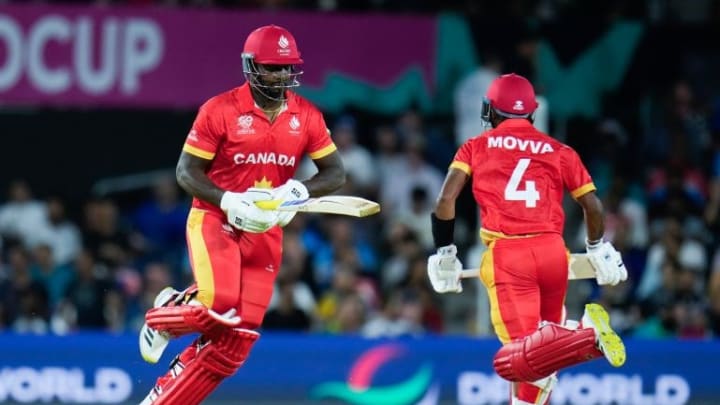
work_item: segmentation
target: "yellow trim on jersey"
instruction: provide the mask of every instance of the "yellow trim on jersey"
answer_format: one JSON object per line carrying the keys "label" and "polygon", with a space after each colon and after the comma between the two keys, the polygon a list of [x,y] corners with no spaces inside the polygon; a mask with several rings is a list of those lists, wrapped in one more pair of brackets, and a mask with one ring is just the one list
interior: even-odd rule
{"label": "yellow trim on jersey", "polygon": [[469,175],[470,175],[472,171],[469,165],[463,162],[458,161],[454,161],[450,164],[450,168],[454,168],[462,171]]}
{"label": "yellow trim on jersey", "polygon": [[493,246],[489,246],[489,249],[483,254],[483,258],[480,267],[480,277],[487,290],[490,303],[491,321],[496,334],[500,341],[504,344],[508,343],[511,339],[501,315],[494,276],[494,267]]}
{"label": "yellow trim on jersey", "polygon": [[211,160],[214,158],[215,154],[214,152],[209,152],[193,146],[186,143],[183,147],[183,151],[193,155],[204,159]]}
{"label": "yellow trim on jersey", "polygon": [[328,155],[337,150],[336,146],[333,142],[327,146],[309,154],[310,158],[314,160],[322,158]]}
{"label": "yellow trim on jersey", "polygon": [[492,231],[485,228],[481,228],[479,233],[481,239],[486,246],[489,246],[491,242],[493,242],[499,239],[513,239],[534,237],[540,235],[540,233],[529,234],[509,235],[502,233],[503,232]]}
{"label": "yellow trim on jersey", "polygon": [[571,194],[574,199],[576,199],[589,192],[597,190],[594,184],[595,183],[590,182],[576,189],[571,191]]}
{"label": "yellow trim on jersey", "polygon": [[215,283],[214,282],[212,265],[208,251],[202,233],[205,211],[192,208],[189,213],[187,225],[187,231],[190,247],[190,258],[197,283],[199,291],[196,299],[208,308],[212,308],[215,295],[214,290]]}

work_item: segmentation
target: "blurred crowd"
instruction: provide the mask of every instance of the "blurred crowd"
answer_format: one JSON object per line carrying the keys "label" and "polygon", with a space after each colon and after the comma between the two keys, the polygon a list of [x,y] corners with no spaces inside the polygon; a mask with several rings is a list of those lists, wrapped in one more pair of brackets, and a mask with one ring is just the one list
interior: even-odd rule
{"label": "blurred crowd", "polygon": [[[444,331],[442,312],[425,279],[425,256],[432,247],[429,218],[432,200],[442,184],[443,174],[438,165],[448,163],[454,151],[452,143],[425,127],[422,116],[411,109],[393,122],[374,128],[372,150],[358,143],[358,121],[350,114],[336,118],[332,134],[349,172],[349,182],[339,193],[366,196],[383,202],[383,215],[361,220],[330,216],[300,215],[285,229],[283,262],[265,328],[298,329],[336,333],[364,331],[370,334],[384,334],[387,326],[400,332]],[[0,207],[0,234],[2,238],[2,263],[0,267],[0,329],[26,333],[66,333],[80,329],[98,329],[122,332],[138,330],[156,294],[168,284],[182,289],[192,281],[183,232],[190,201],[171,176],[158,176],[143,200],[126,205],[120,193],[89,197],[75,217],[69,216],[67,204],[58,196],[34,197],[31,185],[21,179],[12,182]],[[298,177],[307,179],[315,168],[309,160],[302,163]],[[425,158],[425,150],[443,151],[443,155],[434,154],[436,166]]]}
{"label": "blurred crowd", "polygon": [[[382,214],[364,219],[317,215],[298,215],[285,231],[283,263],[263,328],[328,333],[355,333],[373,337],[430,333],[491,335],[485,290],[474,280],[467,280],[463,294],[434,295],[426,276],[426,257],[433,250],[429,215],[456,147],[465,137],[459,116],[475,98],[467,96],[471,76],[456,89],[457,133],[442,131],[413,109],[391,119],[379,120],[345,113],[329,120],[333,135],[348,172],[348,183],[339,193],[365,196],[382,202]],[[631,134],[616,120],[607,117],[567,127],[566,140],[578,150],[592,173],[607,213],[606,237],[623,253],[631,277],[620,286],[599,288],[593,281],[572,281],[566,305],[570,316],[577,316],[585,301],[601,302],[610,309],[615,326],[625,335],[648,337],[708,338],[720,335],[720,105],[699,101],[689,83],[678,80],[649,102],[647,123],[641,134]],[[158,176],[142,201],[129,205],[112,194],[88,197],[76,218],[68,215],[65,201],[55,196],[33,196],[32,186],[21,180],[12,182],[0,207],[0,234],[3,238],[0,271],[0,330],[28,333],[68,333],[85,328],[121,332],[137,331],[157,292],[168,284],[181,289],[192,280],[183,235],[189,201],[171,176]],[[476,236],[480,223],[470,194],[461,196],[456,237],[465,267],[478,266],[483,247]],[[566,239],[570,251],[584,250],[582,213],[572,200],[567,200]],[[297,178],[312,176],[313,164],[303,161]],[[475,81],[475,92],[485,91]]]}
{"label": "blurred crowd", "polygon": [[[381,202],[382,213],[365,219],[301,214],[285,229],[283,262],[263,330],[292,330],[319,333],[354,333],[370,337],[431,334],[492,335],[487,296],[477,280],[465,280],[463,294],[435,295],[426,278],[426,259],[433,249],[429,217],[448,165],[459,143],[484,130],[479,118],[480,103],[490,81],[505,70],[518,70],[495,55],[483,55],[484,65],[458,83],[455,93],[454,116],[430,117],[411,109],[392,117],[350,111],[327,119],[349,175],[347,185],[338,193],[364,196]],[[720,336],[720,98],[695,82],[679,78],[643,97],[640,117],[613,116],[609,108],[601,118],[551,122],[542,98],[535,125],[575,147],[588,167],[606,209],[606,236],[623,255],[631,278],[618,286],[600,288],[591,280],[571,282],[566,302],[569,318],[577,318],[585,302],[600,302],[610,310],[613,325],[624,335],[651,338],[705,339]],[[129,202],[121,191],[89,194],[80,204],[57,195],[34,195],[33,185],[19,178],[11,183],[0,201],[0,332],[68,334],[81,329],[136,333],[156,294],[168,284],[182,290],[192,279],[184,239],[185,221],[190,202],[171,176],[157,175],[152,186],[137,190],[143,197]],[[441,3],[380,0],[366,2],[281,0],[234,1],[226,0],[88,0],[83,3],[144,3],[357,10],[436,11]],[[688,21],[704,21],[718,16],[716,1],[649,0],[642,2],[606,1],[604,11],[640,9],[643,16],[671,16]],[[484,247],[478,240],[479,218],[468,189],[459,201],[456,237],[464,268],[478,266]],[[579,1],[502,1],[508,11],[535,15],[552,19]],[[571,252],[583,252],[585,236],[580,208],[568,197],[565,239]],[[498,2],[449,1],[442,3],[475,12]],[[303,179],[313,175],[312,163],[305,161],[296,177]]]}

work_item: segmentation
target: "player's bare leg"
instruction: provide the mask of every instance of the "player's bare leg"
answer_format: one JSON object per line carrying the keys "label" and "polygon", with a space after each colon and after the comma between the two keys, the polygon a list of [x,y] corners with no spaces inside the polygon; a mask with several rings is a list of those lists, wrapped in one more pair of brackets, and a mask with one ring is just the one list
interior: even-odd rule
{"label": "player's bare leg", "polygon": [[543,379],[563,368],[582,363],[603,356],[607,358],[611,365],[618,367],[625,363],[625,349],[621,339],[610,327],[607,312],[598,304],[587,304],[581,327],[576,329],[551,323],[545,323],[536,331],[527,337],[513,341],[503,346],[494,357],[494,368],[501,377],[513,382],[529,382]]}

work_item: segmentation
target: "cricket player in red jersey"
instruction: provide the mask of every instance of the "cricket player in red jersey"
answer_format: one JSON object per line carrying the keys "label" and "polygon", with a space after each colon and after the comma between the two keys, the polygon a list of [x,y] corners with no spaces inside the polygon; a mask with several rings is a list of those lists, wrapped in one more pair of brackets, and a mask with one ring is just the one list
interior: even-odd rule
{"label": "cricket player in red jersey", "polygon": [[[345,171],[320,111],[309,102],[288,89],[299,85],[299,66],[303,63],[294,38],[290,32],[280,26],[270,25],[256,29],[247,37],[242,55],[245,84],[213,97],[200,108],[191,130],[187,136],[177,166],[177,181],[194,198],[187,222],[186,235],[195,284],[183,292],[167,288],[156,297],[155,308],[148,311],[140,337],[140,349],[144,359],[156,363],[171,338],[191,333],[199,333],[199,337],[172,361],[169,372],[160,378],[142,404],[167,405],[198,405],[227,377],[233,374],[243,364],[259,334],[254,330],[261,325],[281,263],[282,229],[292,218],[295,213],[260,210],[254,202],[265,200],[300,200],[329,193],[341,187],[345,180]],[[319,171],[315,176],[303,182],[292,179],[304,155],[312,157]]]}
{"label": "cricket player in red jersey", "polygon": [[546,404],[556,381],[556,372],[563,368],[603,356],[615,367],[625,362],[625,350],[622,341],[610,327],[607,312],[597,304],[587,304],[581,323],[564,320],[564,301],[568,284],[568,251],[562,238],[564,219],[562,204],[564,189],[568,190],[584,211],[587,230],[587,254],[597,273],[597,282],[602,285],[615,285],[628,277],[620,254],[603,237],[604,227],[602,206],[589,173],[573,149],[534,128],[532,122],[537,103],[532,85],[524,77],[509,73],[496,79],[490,86],[485,100],[483,119],[493,125],[491,129],[469,140],[459,148],[451,164],[432,217],[434,242],[439,249],[428,260],[428,275],[436,292],[461,292],[460,272],[462,268],[453,239],[456,200],[467,181],[472,177],[472,191],[481,211],[481,238],[488,248],[480,265],[480,277],[489,293],[493,327],[503,346],[495,356],[494,367],[498,374],[511,382],[511,404]]}

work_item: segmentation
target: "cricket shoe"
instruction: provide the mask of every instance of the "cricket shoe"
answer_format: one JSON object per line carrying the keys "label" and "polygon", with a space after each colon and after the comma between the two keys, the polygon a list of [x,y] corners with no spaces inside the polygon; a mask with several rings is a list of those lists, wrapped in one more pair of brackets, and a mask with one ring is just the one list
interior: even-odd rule
{"label": "cricket shoe", "polygon": [[591,303],[585,306],[585,311],[582,318],[582,326],[586,328],[590,327],[595,331],[597,346],[612,366],[619,367],[625,363],[626,359],[626,352],[624,344],[616,332],[612,330],[609,321],[609,316],[606,310],[600,305]]}
{"label": "cricket shoe", "polygon": [[[167,333],[155,330],[144,323],[140,331],[139,338],[139,345],[141,356],[146,362],[154,364],[158,362],[169,343],[170,337]],[[157,295],[154,301],[153,307],[158,308],[167,305],[179,296],[181,293],[171,287],[166,287]]]}

